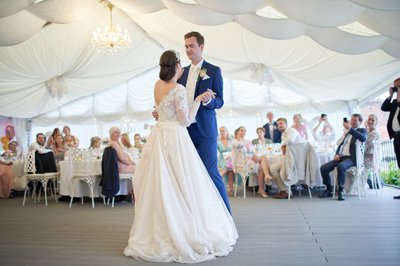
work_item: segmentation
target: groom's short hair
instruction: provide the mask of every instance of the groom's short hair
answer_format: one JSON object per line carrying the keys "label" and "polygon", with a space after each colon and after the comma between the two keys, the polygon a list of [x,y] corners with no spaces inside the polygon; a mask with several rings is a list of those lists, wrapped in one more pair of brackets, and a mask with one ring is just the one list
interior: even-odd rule
{"label": "groom's short hair", "polygon": [[184,35],[184,39],[189,39],[187,38],[195,37],[199,46],[204,44],[204,37],[198,32],[193,31],[191,32],[190,32]]}

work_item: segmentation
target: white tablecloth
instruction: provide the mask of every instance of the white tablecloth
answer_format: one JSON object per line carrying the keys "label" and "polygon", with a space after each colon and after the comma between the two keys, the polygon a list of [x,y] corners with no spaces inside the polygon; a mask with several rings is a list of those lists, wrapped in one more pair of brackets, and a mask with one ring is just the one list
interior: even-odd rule
{"label": "white tablecloth", "polygon": [[[59,161],[60,171],[60,195],[70,196],[71,192],[70,187],[71,185],[70,178],[69,161]],[[98,174],[94,188],[94,197],[98,197],[101,196],[101,189],[100,185],[101,177],[101,160],[93,160],[92,163],[92,171]],[[90,196],[89,186],[83,181],[74,181],[74,197]],[[131,181],[127,179],[120,180],[120,189],[117,195],[128,195],[130,190],[132,189],[132,185]],[[83,167],[79,163],[75,163],[74,166],[75,169],[79,169],[79,167]]]}

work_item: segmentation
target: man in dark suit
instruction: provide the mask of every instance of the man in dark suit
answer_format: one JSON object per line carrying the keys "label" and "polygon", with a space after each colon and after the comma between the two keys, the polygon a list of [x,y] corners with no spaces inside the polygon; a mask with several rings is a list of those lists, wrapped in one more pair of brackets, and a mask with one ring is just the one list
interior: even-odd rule
{"label": "man in dark suit", "polygon": [[337,167],[339,188],[338,193],[338,200],[342,201],[345,199],[343,190],[345,181],[346,170],[351,167],[356,165],[356,146],[355,144],[357,140],[365,143],[367,136],[367,130],[364,128],[359,128],[363,120],[361,114],[352,114],[350,122],[343,121],[343,126],[346,131],[341,138],[337,141],[338,147],[336,151],[334,159],[322,165],[320,169],[323,180],[324,185],[326,185],[326,190],[318,197],[323,198],[328,197],[332,197],[332,192],[331,179],[329,174],[336,166]]}
{"label": "man in dark suit", "polygon": [[201,104],[197,113],[195,121],[188,128],[189,134],[211,178],[219,192],[229,212],[230,212],[230,206],[224,182],[218,170],[217,149],[217,143],[218,129],[215,109],[219,109],[224,105],[223,96],[223,80],[220,68],[209,63],[203,60],[204,38],[199,32],[190,32],[184,35],[186,53],[191,62],[191,65],[184,67],[184,71],[178,82],[186,87],[188,96],[188,103],[190,108],[195,98],[210,89],[214,95]]}
{"label": "man in dark suit", "polygon": [[[394,151],[395,151],[397,162],[398,167],[400,168],[400,95],[398,90],[400,89],[400,78],[397,78],[394,82],[393,87],[389,89],[389,97],[382,103],[381,110],[386,112],[390,112],[387,124],[387,129],[390,138],[393,138]],[[397,98],[392,101],[393,94],[396,90]],[[400,199],[400,196],[395,196],[394,199]]]}
{"label": "man in dark suit", "polygon": [[268,112],[267,114],[267,118],[269,122],[264,125],[263,127],[265,130],[265,135],[264,137],[271,140],[274,143],[280,143],[281,141],[281,135],[282,133],[278,130],[277,126],[277,122],[273,121],[273,114],[272,112]]}

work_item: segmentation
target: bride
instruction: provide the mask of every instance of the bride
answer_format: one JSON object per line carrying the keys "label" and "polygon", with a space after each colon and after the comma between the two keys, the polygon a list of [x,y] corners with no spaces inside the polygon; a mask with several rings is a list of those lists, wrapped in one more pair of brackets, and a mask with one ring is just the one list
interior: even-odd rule
{"label": "bride", "polygon": [[136,198],[135,215],[127,246],[124,251],[125,256],[131,256],[137,259],[158,262],[196,263],[212,259],[218,256],[226,256],[230,252],[238,237],[235,224],[198,154],[191,140],[186,127],[193,122],[201,102],[213,96],[211,91],[207,91],[196,98],[190,111],[188,108],[187,96],[185,87],[176,82],[182,72],[178,53],[170,49],[162,54],[160,60],[160,80],[155,83],[154,94],[158,121],[149,137],[136,170],[134,182],[134,193]]}

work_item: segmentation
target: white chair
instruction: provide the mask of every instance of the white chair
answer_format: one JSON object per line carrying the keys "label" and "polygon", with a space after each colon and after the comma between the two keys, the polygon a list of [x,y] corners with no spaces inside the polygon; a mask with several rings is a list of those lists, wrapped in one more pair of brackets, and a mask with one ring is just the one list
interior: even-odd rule
{"label": "white chair", "polygon": [[[92,203],[92,208],[95,208],[94,199],[94,189],[96,181],[96,178],[100,177],[102,173],[96,173],[93,168],[92,159],[95,158],[92,154],[92,149],[71,149],[70,152],[69,160],[70,196],[71,198],[69,206],[71,208],[73,203],[75,183],[82,181],[86,183],[89,187],[90,195]],[[83,195],[81,198],[81,204],[83,204]]]}
{"label": "white chair", "polygon": [[381,144],[379,140],[375,140],[372,142],[373,154],[373,163],[372,168],[366,164],[365,165],[365,180],[367,179],[369,174],[371,174],[372,189],[374,189],[376,193],[376,197],[378,194],[377,190],[378,188],[382,194],[383,192],[383,188],[380,181],[380,176],[379,174],[382,157],[381,154]]}
{"label": "white chair", "polygon": [[[45,201],[45,205],[48,206],[47,195],[47,185],[49,180],[52,179],[54,180],[54,184],[56,183],[59,176],[59,172],[43,173],[36,173],[37,171],[35,163],[35,151],[28,151],[25,157],[24,162],[24,169],[26,180],[27,185],[24,192],[24,197],[22,205],[25,206],[26,196],[27,192],[30,190],[29,183],[32,183],[33,187],[32,195],[36,204],[36,191],[37,183],[40,182],[44,191]],[[55,201],[58,202],[57,193],[55,189],[53,188],[54,191]],[[39,197],[38,201],[40,201],[40,192]]]}
{"label": "white chair", "polygon": [[[288,201],[291,197],[291,185],[299,185],[303,184],[307,185],[308,192],[310,198],[312,198],[311,187],[311,180],[314,180],[318,174],[318,167],[316,167],[318,164],[318,157],[312,145],[307,142],[302,143],[294,143],[288,144],[286,149],[286,153],[282,167],[285,167],[281,173],[284,176],[283,181],[287,187],[289,192],[288,195]],[[299,196],[301,196],[301,189],[299,189]],[[315,163],[313,165],[312,160],[314,158]],[[315,169],[313,171],[309,169]]]}
{"label": "white chair", "polygon": [[[361,199],[361,194],[363,193],[365,197],[366,195],[366,182],[364,172],[364,160],[365,142],[361,142],[357,140],[355,144],[356,146],[356,166],[349,167],[346,171],[346,177],[350,177],[349,176],[353,177],[353,182],[356,182],[357,186],[357,190],[359,199]],[[333,194],[332,198],[336,197],[335,196],[337,183],[338,183],[337,176],[337,170],[335,170],[333,186]]]}
{"label": "white chair", "polygon": [[[232,149],[232,159],[233,171],[235,175],[235,185],[234,198],[235,196],[236,198],[238,185],[239,177],[239,175],[241,179],[243,184],[243,197],[246,198],[246,182],[248,178],[252,175],[253,171],[254,170],[249,167],[248,161],[248,157],[245,148],[242,146],[234,146]],[[253,185],[253,193],[255,196],[255,189]]]}

